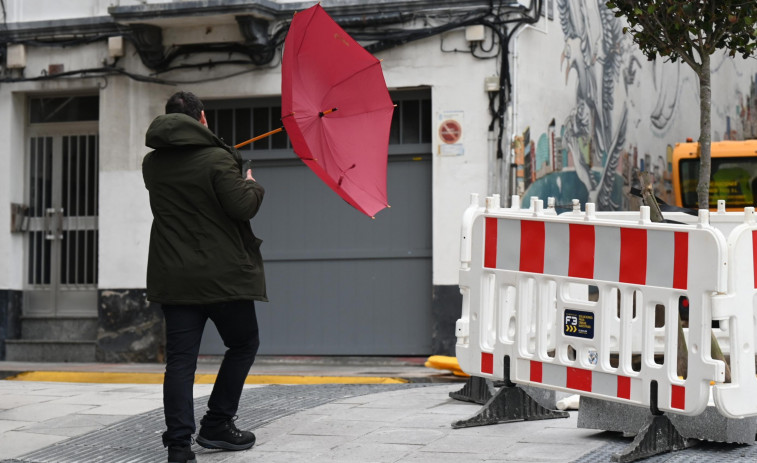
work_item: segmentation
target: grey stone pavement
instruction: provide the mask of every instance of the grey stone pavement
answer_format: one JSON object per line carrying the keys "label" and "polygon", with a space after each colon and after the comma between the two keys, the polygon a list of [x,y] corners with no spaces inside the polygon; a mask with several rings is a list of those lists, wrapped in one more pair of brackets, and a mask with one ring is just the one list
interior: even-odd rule
{"label": "grey stone pavement", "polygon": [[[298,365],[255,365],[251,374],[301,374],[305,371],[314,376],[335,376],[342,375],[403,377],[411,382],[404,384],[370,385],[353,384],[247,385],[243,393],[237,424],[244,429],[254,429],[258,441],[252,449],[240,452],[211,451],[194,446],[198,463],[260,462],[526,462],[579,462],[610,461],[611,452],[620,450],[631,441],[620,434],[576,428],[577,412],[572,411],[569,418],[537,421],[524,421],[453,430],[450,423],[473,416],[480,409],[479,405],[451,399],[449,393],[460,389],[464,384],[441,372],[418,365],[354,364],[304,364]],[[0,463],[166,462],[166,453],[159,442],[163,430],[161,384],[111,384],[0,380]],[[132,371],[159,370],[162,366],[127,365],[55,364],[19,365],[0,361],[0,371],[48,370],[52,368],[89,371],[122,370]],[[692,460],[690,450],[654,457],[648,461],[756,461],[751,446],[727,446],[714,449],[727,457],[706,456]],[[202,413],[212,385],[199,383],[195,388],[196,416]],[[212,371],[218,365],[203,365],[199,370]]]}

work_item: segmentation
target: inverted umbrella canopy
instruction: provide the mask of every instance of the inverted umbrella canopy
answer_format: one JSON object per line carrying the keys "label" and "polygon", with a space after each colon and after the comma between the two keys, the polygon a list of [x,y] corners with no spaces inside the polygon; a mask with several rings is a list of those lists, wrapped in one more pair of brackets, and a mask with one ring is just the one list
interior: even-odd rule
{"label": "inverted umbrella canopy", "polygon": [[379,61],[363,48],[332,20],[319,4],[295,14],[285,41],[282,63],[282,120],[295,152],[316,175],[352,206],[371,217],[388,205],[386,183],[388,146],[391,121],[394,107],[388,92]]}

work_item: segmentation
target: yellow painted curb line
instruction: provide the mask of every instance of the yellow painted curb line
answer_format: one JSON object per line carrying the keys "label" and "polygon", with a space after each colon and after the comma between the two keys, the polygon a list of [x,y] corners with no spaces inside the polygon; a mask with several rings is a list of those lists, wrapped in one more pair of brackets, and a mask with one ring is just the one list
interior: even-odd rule
{"label": "yellow painted curb line", "polygon": [[[103,372],[73,372],[51,371],[34,371],[32,372],[23,372],[4,380],[52,382],[134,384],[163,384],[163,373],[125,373]],[[389,377],[327,376],[266,375],[249,375],[244,384],[295,384],[299,385],[316,384],[395,384],[408,383],[406,379]],[[200,374],[195,376],[195,384],[214,384],[217,374]]]}

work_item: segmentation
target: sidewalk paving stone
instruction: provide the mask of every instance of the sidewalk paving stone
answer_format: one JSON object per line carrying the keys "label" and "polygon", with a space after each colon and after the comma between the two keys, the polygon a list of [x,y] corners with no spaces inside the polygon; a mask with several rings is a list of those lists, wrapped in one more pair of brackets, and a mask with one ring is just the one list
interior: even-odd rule
{"label": "sidewalk paving stone", "polygon": [[58,399],[60,396],[52,395],[48,395],[44,396],[35,394],[28,393],[24,394],[21,390],[4,393],[0,402],[0,412],[13,409],[21,406],[37,404],[45,401]]}
{"label": "sidewalk paving stone", "polygon": [[27,426],[33,425],[37,423],[36,421],[31,421],[9,420],[0,420],[0,437],[4,433],[8,431],[17,430]]}
{"label": "sidewalk paving stone", "polygon": [[[124,399],[92,407],[85,411],[80,412],[84,414],[107,415],[119,415],[144,413],[156,409],[156,399],[148,399],[132,398],[130,399]],[[157,405],[158,407],[162,405],[162,399]]]}
{"label": "sidewalk paving stone", "polygon": [[78,414],[63,416],[24,426],[18,429],[21,431],[38,434],[45,434],[72,437],[95,431],[114,423],[124,420],[129,415],[105,415]]}
{"label": "sidewalk paving stone", "polygon": [[[319,415],[313,414],[308,416],[316,418],[312,421],[299,422],[288,434],[295,435],[332,436],[347,436],[358,437],[374,431],[385,425],[385,423],[374,421],[363,420],[359,421],[351,420],[340,420],[328,415]],[[306,415],[298,414],[301,421]]]}
{"label": "sidewalk paving stone", "polygon": [[46,447],[61,441],[68,439],[68,436],[48,435],[13,430],[3,433],[3,437],[0,441],[0,454],[4,458],[14,458],[40,448]]}
{"label": "sidewalk paving stone", "polygon": [[0,420],[19,420],[24,421],[31,418],[37,421],[44,421],[72,414],[80,414],[92,409],[92,405],[72,404],[57,404],[53,406],[47,401],[42,403],[34,403],[17,407],[0,412]]}

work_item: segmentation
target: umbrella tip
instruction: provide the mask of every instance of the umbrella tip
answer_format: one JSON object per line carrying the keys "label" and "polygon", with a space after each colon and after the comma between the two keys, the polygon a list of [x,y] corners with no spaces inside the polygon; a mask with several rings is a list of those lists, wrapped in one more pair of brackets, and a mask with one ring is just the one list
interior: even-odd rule
{"label": "umbrella tip", "polygon": [[374,220],[375,220],[375,216],[371,216],[371,219]]}
{"label": "umbrella tip", "polygon": [[387,208],[391,208],[391,205],[387,204],[386,206]]}

